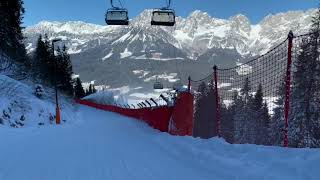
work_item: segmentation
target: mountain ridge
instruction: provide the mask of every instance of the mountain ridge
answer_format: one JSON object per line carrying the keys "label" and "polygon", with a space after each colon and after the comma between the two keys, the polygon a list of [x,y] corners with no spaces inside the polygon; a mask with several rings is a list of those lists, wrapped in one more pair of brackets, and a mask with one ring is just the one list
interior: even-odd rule
{"label": "mountain ridge", "polygon": [[[272,36],[264,31],[267,27],[274,31],[275,27],[270,26],[270,22],[281,21],[275,24],[288,24],[290,28],[284,28],[286,33],[290,30],[295,30],[299,33],[307,30],[306,23],[302,23],[311,19],[310,16],[316,9],[310,9],[305,11],[289,11],[285,13],[278,13],[274,15],[270,14],[265,17],[257,24],[251,24],[249,19],[244,14],[237,14],[227,19],[222,19],[211,17],[208,13],[197,10],[193,11],[186,18],[178,17],[177,20],[177,25],[173,28],[159,28],[165,30],[169,34],[173,32],[174,38],[181,44],[188,44],[189,47],[183,47],[189,50],[202,54],[212,47],[221,48],[235,48],[239,54],[244,55],[252,54],[255,55],[265,52],[270,48],[270,44],[275,45],[278,41],[273,42]],[[42,21],[35,25],[27,27],[25,31],[24,31],[26,35],[36,33],[43,33],[52,34],[67,33],[73,35],[85,36],[86,35],[99,35],[106,36],[112,31],[123,31],[124,29],[139,28],[152,29],[149,22],[151,15],[151,10],[145,10],[131,21],[130,26],[126,27],[96,25],[98,24],[87,23],[80,21],[68,21],[64,22],[52,21]],[[285,23],[286,19],[295,19],[294,23]],[[297,17],[299,17],[299,22],[296,22]],[[284,36],[284,32],[281,32],[281,36]],[[252,44],[254,42],[258,42],[260,38],[260,42]],[[190,40],[194,43],[190,45]],[[258,45],[257,49],[254,47]],[[200,45],[200,47],[194,47]]]}
{"label": "mountain ridge", "polygon": [[[176,27],[155,27],[150,25],[151,10],[146,10],[131,20],[130,26],[105,26],[79,21],[55,22],[42,21],[35,25],[27,27],[24,31],[28,52],[33,52],[39,34],[47,34],[50,39],[60,37],[69,49],[75,70],[87,83],[95,79],[98,84],[111,85],[118,87],[131,83],[138,86],[149,82],[144,81],[156,75],[179,73],[176,77],[186,77],[190,75],[194,78],[201,77],[211,71],[214,63],[221,67],[235,66],[237,62],[246,61],[254,56],[262,54],[286,39],[288,33],[291,29],[296,34],[307,32],[311,22],[311,17],[316,10],[310,9],[305,11],[290,11],[266,16],[257,24],[251,24],[249,19],[245,15],[239,14],[233,16],[228,19],[221,19],[212,17],[207,13],[199,10],[192,12],[187,18],[177,17]],[[149,73],[143,78],[132,72],[139,70]],[[120,82],[118,77],[123,77]],[[184,83],[187,79],[181,79]],[[106,74],[104,77],[99,74]]]}

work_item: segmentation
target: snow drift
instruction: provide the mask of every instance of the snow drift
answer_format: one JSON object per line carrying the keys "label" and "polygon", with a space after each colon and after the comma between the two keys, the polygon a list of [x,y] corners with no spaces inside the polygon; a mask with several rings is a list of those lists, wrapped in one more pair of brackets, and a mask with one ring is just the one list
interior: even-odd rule
{"label": "snow drift", "polygon": [[[3,75],[0,75],[0,126],[23,127],[38,126],[52,124],[54,123],[55,107],[54,95],[48,87],[47,89],[49,93],[45,95],[40,99],[36,97],[35,93],[35,89],[33,84],[29,85],[15,80]],[[70,103],[70,102],[63,97],[60,97],[60,105],[62,112],[62,118],[63,122],[71,121],[72,122],[75,118],[74,111],[74,107]]]}

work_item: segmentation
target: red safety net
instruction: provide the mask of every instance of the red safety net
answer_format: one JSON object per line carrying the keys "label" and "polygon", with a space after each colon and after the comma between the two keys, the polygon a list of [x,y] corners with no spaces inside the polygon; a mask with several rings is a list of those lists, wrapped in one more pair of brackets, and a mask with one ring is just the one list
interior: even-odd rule
{"label": "red safety net", "polygon": [[[315,79],[319,78],[320,67],[319,60],[319,49],[317,43],[320,35],[308,34],[294,37],[290,32],[288,38],[268,52],[249,61],[242,63],[239,62],[237,66],[232,68],[222,69],[215,67],[212,73],[200,80],[190,80],[191,90],[195,95],[194,120],[193,136],[197,137],[208,138],[215,136],[221,136],[231,143],[245,143],[269,145],[280,145],[298,147],[312,146],[304,141],[314,141],[313,144],[320,143],[320,133],[313,133],[316,129],[320,130],[320,124],[320,114],[316,112],[316,108],[320,113],[319,104],[319,90],[313,90],[319,86],[320,82],[315,82]],[[312,90],[302,92],[306,93],[312,91],[313,95],[308,95],[308,101],[311,107],[306,107],[308,110],[302,115],[294,111],[299,109],[293,107],[306,106],[297,102],[306,100],[306,98],[297,93],[299,88],[304,88],[305,82],[298,80],[302,78],[310,79],[310,83],[306,85]],[[313,112],[314,124],[305,130],[304,134],[298,134],[305,125],[297,126],[298,117],[303,115],[306,120],[300,125],[312,120],[307,118],[309,111]],[[299,63],[304,56],[308,56],[309,62]],[[303,68],[311,73],[303,73]],[[297,86],[294,82],[299,82],[301,87]],[[315,53],[311,58],[311,53]],[[293,97],[296,93],[298,97]],[[309,140],[306,139],[308,135]]]}
{"label": "red safety net", "polygon": [[187,135],[190,136],[192,135],[193,119],[193,104],[194,98],[192,94],[187,92],[181,92],[183,93],[179,93],[177,98],[176,99],[171,120],[169,126],[169,130],[170,134],[183,136]]}
{"label": "red safety net", "polygon": [[[128,105],[122,105],[121,107],[118,105],[105,105],[96,103],[89,100],[76,100],[77,103],[106,111],[118,113],[125,116],[134,118],[146,122],[150,126],[163,132],[168,132],[173,135],[178,135],[183,136],[192,134],[193,107],[193,95],[187,92],[181,92],[176,95],[174,94],[161,95],[162,97],[158,99],[151,99],[148,101],[141,102],[135,105],[130,106]],[[172,96],[175,100],[171,100],[168,96]]]}
{"label": "red safety net", "polygon": [[170,118],[171,118],[173,107],[166,106],[162,106],[150,108],[144,108],[136,109],[124,108],[116,106],[110,105],[103,105],[88,101],[84,100],[76,100],[77,103],[80,104],[96,108],[102,110],[118,113],[125,116],[134,118],[145,122],[150,126],[163,132],[168,132],[168,126]]}

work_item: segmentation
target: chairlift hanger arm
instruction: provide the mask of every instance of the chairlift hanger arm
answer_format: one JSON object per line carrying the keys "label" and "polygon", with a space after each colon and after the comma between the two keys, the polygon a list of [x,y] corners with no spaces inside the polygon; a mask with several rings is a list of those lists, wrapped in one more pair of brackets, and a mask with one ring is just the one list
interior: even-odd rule
{"label": "chairlift hanger arm", "polygon": [[115,6],[113,4],[113,0],[110,0],[110,3],[113,8],[115,8]]}
{"label": "chairlift hanger arm", "polygon": [[121,6],[121,9],[124,9],[122,4],[121,0],[118,0],[119,4],[120,4],[120,7],[115,6],[114,7],[113,0],[110,0],[110,5],[111,3],[112,8],[116,9],[120,9]]}
{"label": "chairlift hanger arm", "polygon": [[166,6],[165,6],[161,8],[158,9],[166,10],[170,9],[171,4],[171,0],[166,0]]}
{"label": "chairlift hanger arm", "polygon": [[168,0],[167,3],[167,8],[169,9],[171,5],[171,0]]}

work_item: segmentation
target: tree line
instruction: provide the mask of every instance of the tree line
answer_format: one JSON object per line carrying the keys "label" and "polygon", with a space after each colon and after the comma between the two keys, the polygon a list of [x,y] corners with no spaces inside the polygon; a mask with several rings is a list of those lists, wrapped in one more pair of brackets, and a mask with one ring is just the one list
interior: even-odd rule
{"label": "tree line", "polygon": [[[303,147],[320,148],[320,8],[313,17],[312,25],[309,31],[310,35],[297,38],[294,42],[299,49],[295,49],[297,55],[292,67],[293,71],[292,77],[290,103],[290,107],[288,123],[288,138],[290,147]],[[282,146],[285,131],[284,126],[285,79],[277,89],[277,98],[274,109],[269,109],[266,102],[263,99],[264,95],[263,86],[259,84],[256,92],[252,92],[250,79],[246,77],[240,92],[235,91],[231,103],[227,108],[223,102],[223,98],[220,102],[221,120],[221,131],[222,135],[228,142],[235,143],[244,143]],[[217,135],[215,129],[216,129],[215,118],[215,101],[214,90],[211,83],[205,84],[204,82],[199,85],[196,97],[194,120],[194,129],[193,133],[195,137],[209,138]]]}
{"label": "tree line", "polygon": [[22,32],[23,28],[21,27],[23,16],[25,10],[23,7],[23,0],[1,0],[0,3],[0,50],[16,61],[18,62],[28,64],[28,59],[26,55],[26,50],[23,41],[24,38]]}
{"label": "tree line", "polygon": [[89,89],[84,90],[82,83],[79,77],[75,79],[72,78],[73,72],[70,56],[67,51],[67,48],[64,44],[61,49],[58,45],[56,49],[53,49],[53,45],[45,34],[43,38],[40,34],[37,43],[36,48],[33,54],[32,61],[32,70],[33,76],[36,80],[40,80],[42,83],[53,86],[57,82],[59,89],[63,92],[68,95],[73,95],[77,98],[81,98],[96,92],[95,86],[90,84]]}
{"label": "tree line", "polygon": [[[294,147],[312,147],[310,148],[320,147],[320,9],[318,8],[317,12],[313,17],[311,27],[309,31],[310,35],[302,37],[298,39],[299,47],[297,54],[297,58],[294,65],[292,88],[290,99],[290,107],[288,123],[289,123],[288,134],[289,146]],[[283,127],[284,122],[282,114],[284,110],[284,98],[285,91],[283,88],[279,88],[278,96],[280,97],[276,103],[278,106],[275,110],[275,114],[272,120],[272,128],[279,130]],[[282,136],[281,133],[275,132],[272,140],[277,145],[281,144],[281,140]]]}
{"label": "tree line", "polygon": [[[268,132],[270,125],[270,119],[269,110],[267,104],[263,98],[263,91],[262,86],[260,83],[257,90],[252,96],[250,80],[246,78],[244,83],[244,87],[239,91],[234,91],[232,103],[227,107],[222,100],[220,104],[221,118],[221,136],[225,138],[228,142],[233,143],[268,144],[269,144]],[[198,92],[200,93],[196,97],[194,124],[194,136],[205,138],[209,138],[217,135],[216,112],[215,113],[216,106],[215,104],[216,98],[214,94],[214,89],[211,82],[208,86],[203,82],[199,86]]]}
{"label": "tree line", "polygon": [[[57,81],[59,90],[63,93],[70,96],[74,96],[77,98],[81,98],[92,93],[96,92],[94,85],[90,85],[89,89],[84,90],[80,78],[72,79],[73,71],[70,56],[67,48],[64,44],[62,47],[57,46],[54,50],[51,42],[46,35],[39,35],[35,51],[31,55],[27,55],[24,42],[22,22],[25,11],[22,0],[0,0],[0,44],[1,66],[8,67],[19,67],[16,69],[10,69],[15,72],[25,71],[34,81],[53,87]],[[5,69],[9,69],[7,68],[0,68],[0,70]]]}

